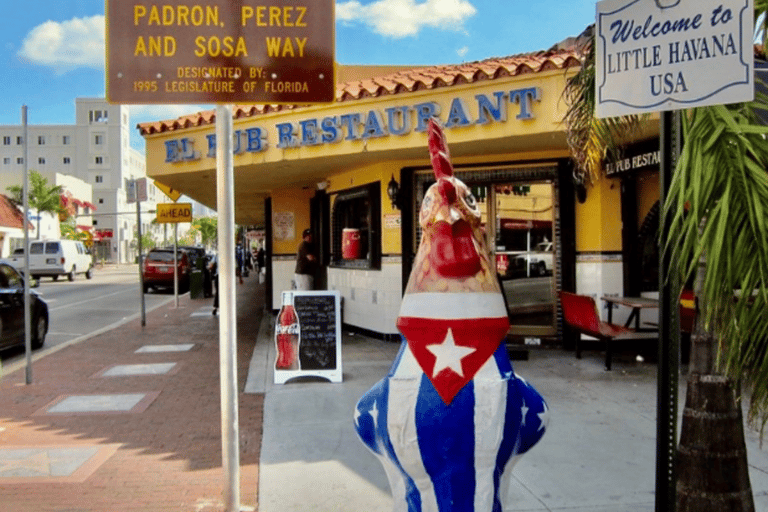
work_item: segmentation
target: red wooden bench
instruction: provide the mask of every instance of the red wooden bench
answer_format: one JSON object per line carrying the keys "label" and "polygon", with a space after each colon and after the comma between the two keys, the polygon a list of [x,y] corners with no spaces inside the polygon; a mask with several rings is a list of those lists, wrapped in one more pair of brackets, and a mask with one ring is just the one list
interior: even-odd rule
{"label": "red wooden bench", "polygon": [[[606,343],[605,370],[610,372],[612,360],[613,342],[620,341],[647,339],[658,339],[658,334],[653,332],[639,332],[633,329],[600,320],[595,301],[592,297],[561,291],[559,295],[565,323],[576,332],[593,337]],[[576,337],[576,358],[581,358],[580,336]]]}

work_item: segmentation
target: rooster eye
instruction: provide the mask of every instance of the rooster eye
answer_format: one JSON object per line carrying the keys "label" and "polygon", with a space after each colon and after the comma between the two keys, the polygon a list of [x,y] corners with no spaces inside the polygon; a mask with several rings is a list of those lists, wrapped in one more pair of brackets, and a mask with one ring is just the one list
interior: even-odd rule
{"label": "rooster eye", "polygon": [[465,203],[472,209],[476,209],[477,205],[477,202],[472,193],[467,193],[467,194],[464,198]]}

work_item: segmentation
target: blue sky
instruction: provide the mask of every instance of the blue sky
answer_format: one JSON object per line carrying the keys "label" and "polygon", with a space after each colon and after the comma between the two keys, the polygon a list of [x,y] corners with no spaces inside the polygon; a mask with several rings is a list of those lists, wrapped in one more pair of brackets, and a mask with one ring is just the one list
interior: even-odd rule
{"label": "blue sky", "polygon": [[[546,49],[567,37],[577,35],[595,19],[595,0],[336,0],[336,59],[339,64],[434,64],[457,63]],[[104,0],[6,0],[0,22],[0,65],[3,75],[0,85],[0,125],[20,124],[21,105],[27,105],[29,124],[71,124],[75,121],[74,102],[76,97],[101,97],[105,95],[104,72]],[[137,123],[172,118],[212,107],[208,105],[154,105],[150,106],[131,106],[131,123]],[[143,147],[141,138],[136,131],[131,137],[134,147]]]}

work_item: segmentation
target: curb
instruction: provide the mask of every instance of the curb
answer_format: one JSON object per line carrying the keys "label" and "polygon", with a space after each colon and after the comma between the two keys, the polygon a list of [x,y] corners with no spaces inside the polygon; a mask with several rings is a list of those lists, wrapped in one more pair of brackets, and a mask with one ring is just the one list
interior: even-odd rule
{"label": "curb", "polygon": [[[140,318],[141,313],[139,312],[132,315],[112,324],[60,344],[33,355],[31,359],[33,363],[38,361],[63,349],[107,332],[132,321]],[[0,371],[0,376],[9,375],[26,367],[26,358],[5,366],[4,371]],[[157,304],[151,308],[145,311],[146,314],[166,305],[175,299],[171,297],[166,300]]]}

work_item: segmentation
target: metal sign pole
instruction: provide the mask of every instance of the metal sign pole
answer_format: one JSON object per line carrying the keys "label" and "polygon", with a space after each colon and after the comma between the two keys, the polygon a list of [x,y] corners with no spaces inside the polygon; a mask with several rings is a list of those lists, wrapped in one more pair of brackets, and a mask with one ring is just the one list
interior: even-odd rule
{"label": "metal sign pole", "polygon": [[23,197],[24,223],[24,318],[25,340],[25,350],[26,370],[25,381],[27,385],[32,384],[33,377],[32,370],[31,347],[31,303],[30,296],[29,251],[30,247],[29,242],[29,181],[28,150],[28,136],[27,105],[22,106],[23,146],[23,154],[24,180],[22,193]]}
{"label": "metal sign pole", "polygon": [[[137,221],[138,255],[137,260],[139,264],[138,267],[140,286],[141,321],[141,326],[146,326],[146,314],[145,307],[144,284],[142,268],[143,264],[142,257],[142,238],[141,221],[140,206],[141,202],[139,199],[137,194],[136,208],[137,216]],[[135,187],[138,191],[138,186]]]}
{"label": "metal sign pole", "polygon": [[178,223],[174,223],[174,288],[175,306],[178,310],[179,307],[178,270]]}
{"label": "metal sign pole", "polygon": [[220,315],[219,324],[222,454],[222,465],[224,469],[227,486],[224,492],[224,499],[227,512],[240,512],[239,459],[239,427],[237,393],[237,366],[236,343],[237,339],[236,318],[235,246],[233,148],[233,117],[231,105],[218,105],[216,109],[217,204],[218,220],[219,296]]}
{"label": "metal sign pole", "polygon": [[[670,218],[661,216],[659,226],[660,230],[659,279],[659,348],[657,380],[657,427],[656,450],[656,511],[672,512],[676,511],[676,481],[677,425],[679,358],[679,337],[678,298],[676,294],[678,287],[677,281],[670,272],[670,256],[664,249],[668,239]],[[665,203],[674,172],[674,168],[680,146],[679,111],[662,113],[660,127],[660,205]]]}

